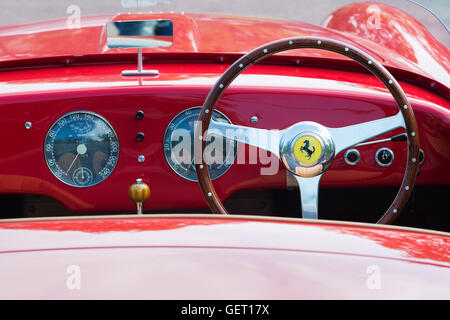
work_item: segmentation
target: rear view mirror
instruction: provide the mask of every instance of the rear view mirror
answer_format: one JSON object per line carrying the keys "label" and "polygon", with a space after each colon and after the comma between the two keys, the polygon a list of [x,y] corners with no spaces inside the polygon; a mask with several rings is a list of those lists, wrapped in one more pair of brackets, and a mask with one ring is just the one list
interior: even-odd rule
{"label": "rear view mirror", "polygon": [[109,22],[107,25],[107,46],[110,48],[138,48],[138,63],[137,70],[126,70],[122,71],[122,76],[155,76],[159,74],[159,70],[143,70],[143,63],[142,48],[168,47],[173,44],[173,22],[170,20],[144,20],[140,21],[119,21]]}
{"label": "rear view mirror", "polygon": [[145,20],[141,21],[121,21],[109,22],[107,25],[107,46],[110,48],[142,48],[165,47],[171,46],[173,43],[173,24],[171,20]]}

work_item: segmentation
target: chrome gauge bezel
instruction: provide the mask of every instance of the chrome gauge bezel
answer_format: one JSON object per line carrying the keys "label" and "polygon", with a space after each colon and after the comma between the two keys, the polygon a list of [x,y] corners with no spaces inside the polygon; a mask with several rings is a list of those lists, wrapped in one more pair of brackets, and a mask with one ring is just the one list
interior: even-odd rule
{"label": "chrome gauge bezel", "polygon": [[[202,107],[200,106],[196,106],[185,109],[177,114],[171,119],[166,128],[163,137],[162,146],[162,150],[167,163],[174,173],[186,180],[192,182],[198,182],[197,176],[193,179],[183,175],[176,170],[173,165],[172,161],[168,158],[168,154],[166,152],[166,146],[165,148],[166,141],[166,137],[169,131],[170,127],[174,120],[182,116],[188,111],[196,110],[200,111]],[[218,175],[214,177],[211,175],[211,180],[215,180],[219,178],[225,174],[232,166],[237,156],[238,143],[235,140],[235,152],[232,163],[226,166],[226,169]],[[216,109],[214,113],[218,114],[226,120],[229,124],[233,124],[229,118],[225,114],[220,111]],[[192,134],[193,136],[193,131]],[[211,173],[211,169],[210,172]]]}
{"label": "chrome gauge bezel", "polygon": [[[43,146],[44,160],[49,170],[55,178],[67,185],[78,188],[87,188],[92,187],[104,181],[111,175],[118,163],[120,154],[120,143],[116,132],[114,128],[109,121],[99,114],[90,111],[82,110],[77,110],[65,114],[60,117],[55,121],[53,123],[47,131],[44,139]],[[116,156],[116,160],[108,168],[109,172],[105,173],[103,177],[97,181],[91,184],[87,185],[82,185],[70,182],[63,178],[58,176],[51,167],[52,167],[49,163],[47,153],[50,151],[46,151],[46,147],[49,135],[53,128],[58,125],[61,120],[76,114],[84,114],[92,116],[102,121],[104,125],[110,129],[113,136],[113,140],[117,143],[117,151],[110,151],[108,159],[112,156]],[[63,172],[62,168],[58,168]]]}
{"label": "chrome gauge bezel", "polygon": [[[360,152],[356,149],[352,148],[347,150],[344,155],[344,159],[345,163],[351,166],[354,166],[358,164],[361,158]],[[355,153],[356,157],[356,159],[355,161],[351,161],[348,157],[352,152]]]}
{"label": "chrome gauge bezel", "polygon": [[[391,166],[394,160],[394,153],[390,148],[384,147],[379,149],[378,149],[375,155],[375,160],[377,164],[381,167],[387,167]],[[387,151],[391,156],[391,160],[387,163],[383,163],[379,161],[378,157],[381,152],[384,152],[382,151]]]}

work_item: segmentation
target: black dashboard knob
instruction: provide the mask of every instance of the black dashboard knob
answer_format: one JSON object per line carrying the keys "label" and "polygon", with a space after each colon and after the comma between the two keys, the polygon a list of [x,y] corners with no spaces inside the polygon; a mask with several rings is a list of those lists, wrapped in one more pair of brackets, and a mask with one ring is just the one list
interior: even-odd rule
{"label": "black dashboard knob", "polygon": [[136,112],[136,117],[138,120],[142,120],[144,117],[144,112],[141,110],[140,110]]}
{"label": "black dashboard knob", "polygon": [[136,140],[139,142],[143,141],[145,137],[144,133],[140,132],[136,134]]}
{"label": "black dashboard knob", "polygon": [[394,158],[394,154],[393,151],[388,148],[381,148],[376,152],[375,159],[378,165],[384,167],[390,166],[393,162]]}

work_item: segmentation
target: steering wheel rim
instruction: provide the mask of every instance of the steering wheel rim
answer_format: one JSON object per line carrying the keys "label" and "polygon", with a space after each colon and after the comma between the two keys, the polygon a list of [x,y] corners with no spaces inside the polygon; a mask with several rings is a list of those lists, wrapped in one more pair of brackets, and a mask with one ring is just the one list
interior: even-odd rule
{"label": "steering wheel rim", "polygon": [[[363,66],[383,83],[394,98],[399,108],[399,112],[396,116],[364,123],[364,125],[374,123],[378,125],[385,124],[381,120],[390,119],[399,123],[399,116],[401,115],[403,123],[402,127],[406,129],[408,145],[407,164],[400,188],[393,202],[377,223],[382,224],[391,224],[403,210],[412,192],[419,167],[419,138],[416,120],[410,104],[399,84],[386,68],[369,55],[359,49],[340,41],[316,37],[295,37],[272,42],[259,47],[244,55],[229,67],[217,81],[210,91],[204,103],[195,127],[194,152],[194,161],[200,187],[211,210],[216,214],[229,214],[214,189],[203,154],[206,146],[206,134],[211,122],[213,112],[222,94],[235,78],[242,73],[245,69],[271,55],[288,50],[307,48],[327,50],[349,57]],[[343,129],[357,126],[338,128],[325,128],[336,134]],[[326,168],[317,180],[317,199],[318,197],[318,187],[321,175],[325,174]],[[336,155],[350,146],[341,150],[336,145]],[[266,150],[276,153],[275,149],[266,148]],[[297,179],[301,193],[300,179]],[[304,209],[302,199],[302,214]],[[333,153],[331,161],[335,158]],[[311,179],[304,176],[303,179]],[[370,137],[362,141],[370,139]]]}

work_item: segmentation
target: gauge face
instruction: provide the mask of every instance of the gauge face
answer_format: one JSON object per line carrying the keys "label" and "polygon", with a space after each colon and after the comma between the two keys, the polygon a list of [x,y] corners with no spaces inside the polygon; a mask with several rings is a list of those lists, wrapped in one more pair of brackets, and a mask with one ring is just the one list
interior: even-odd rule
{"label": "gauge face", "polygon": [[107,178],[111,173],[115,167],[118,160],[119,152],[119,145],[116,133],[110,124],[102,117],[94,113],[84,111],[68,113],[56,121],[51,127],[47,133],[44,144],[44,154],[45,160],[51,172],[61,181],[71,186],[78,187],[89,187],[99,183]]}
{"label": "gauge face", "polygon": [[[193,107],[182,112],[175,117],[169,124],[166,130],[163,141],[164,153],[167,161],[171,168],[180,176],[190,181],[198,181],[194,163],[194,126],[198,118],[202,107]],[[215,130],[211,123],[207,137],[205,151],[205,160],[208,165],[210,176],[212,180],[216,179],[225,173],[232,166],[237,154],[237,142],[232,140],[226,139]],[[214,121],[232,124],[231,121],[219,111],[214,111],[212,118]]]}

